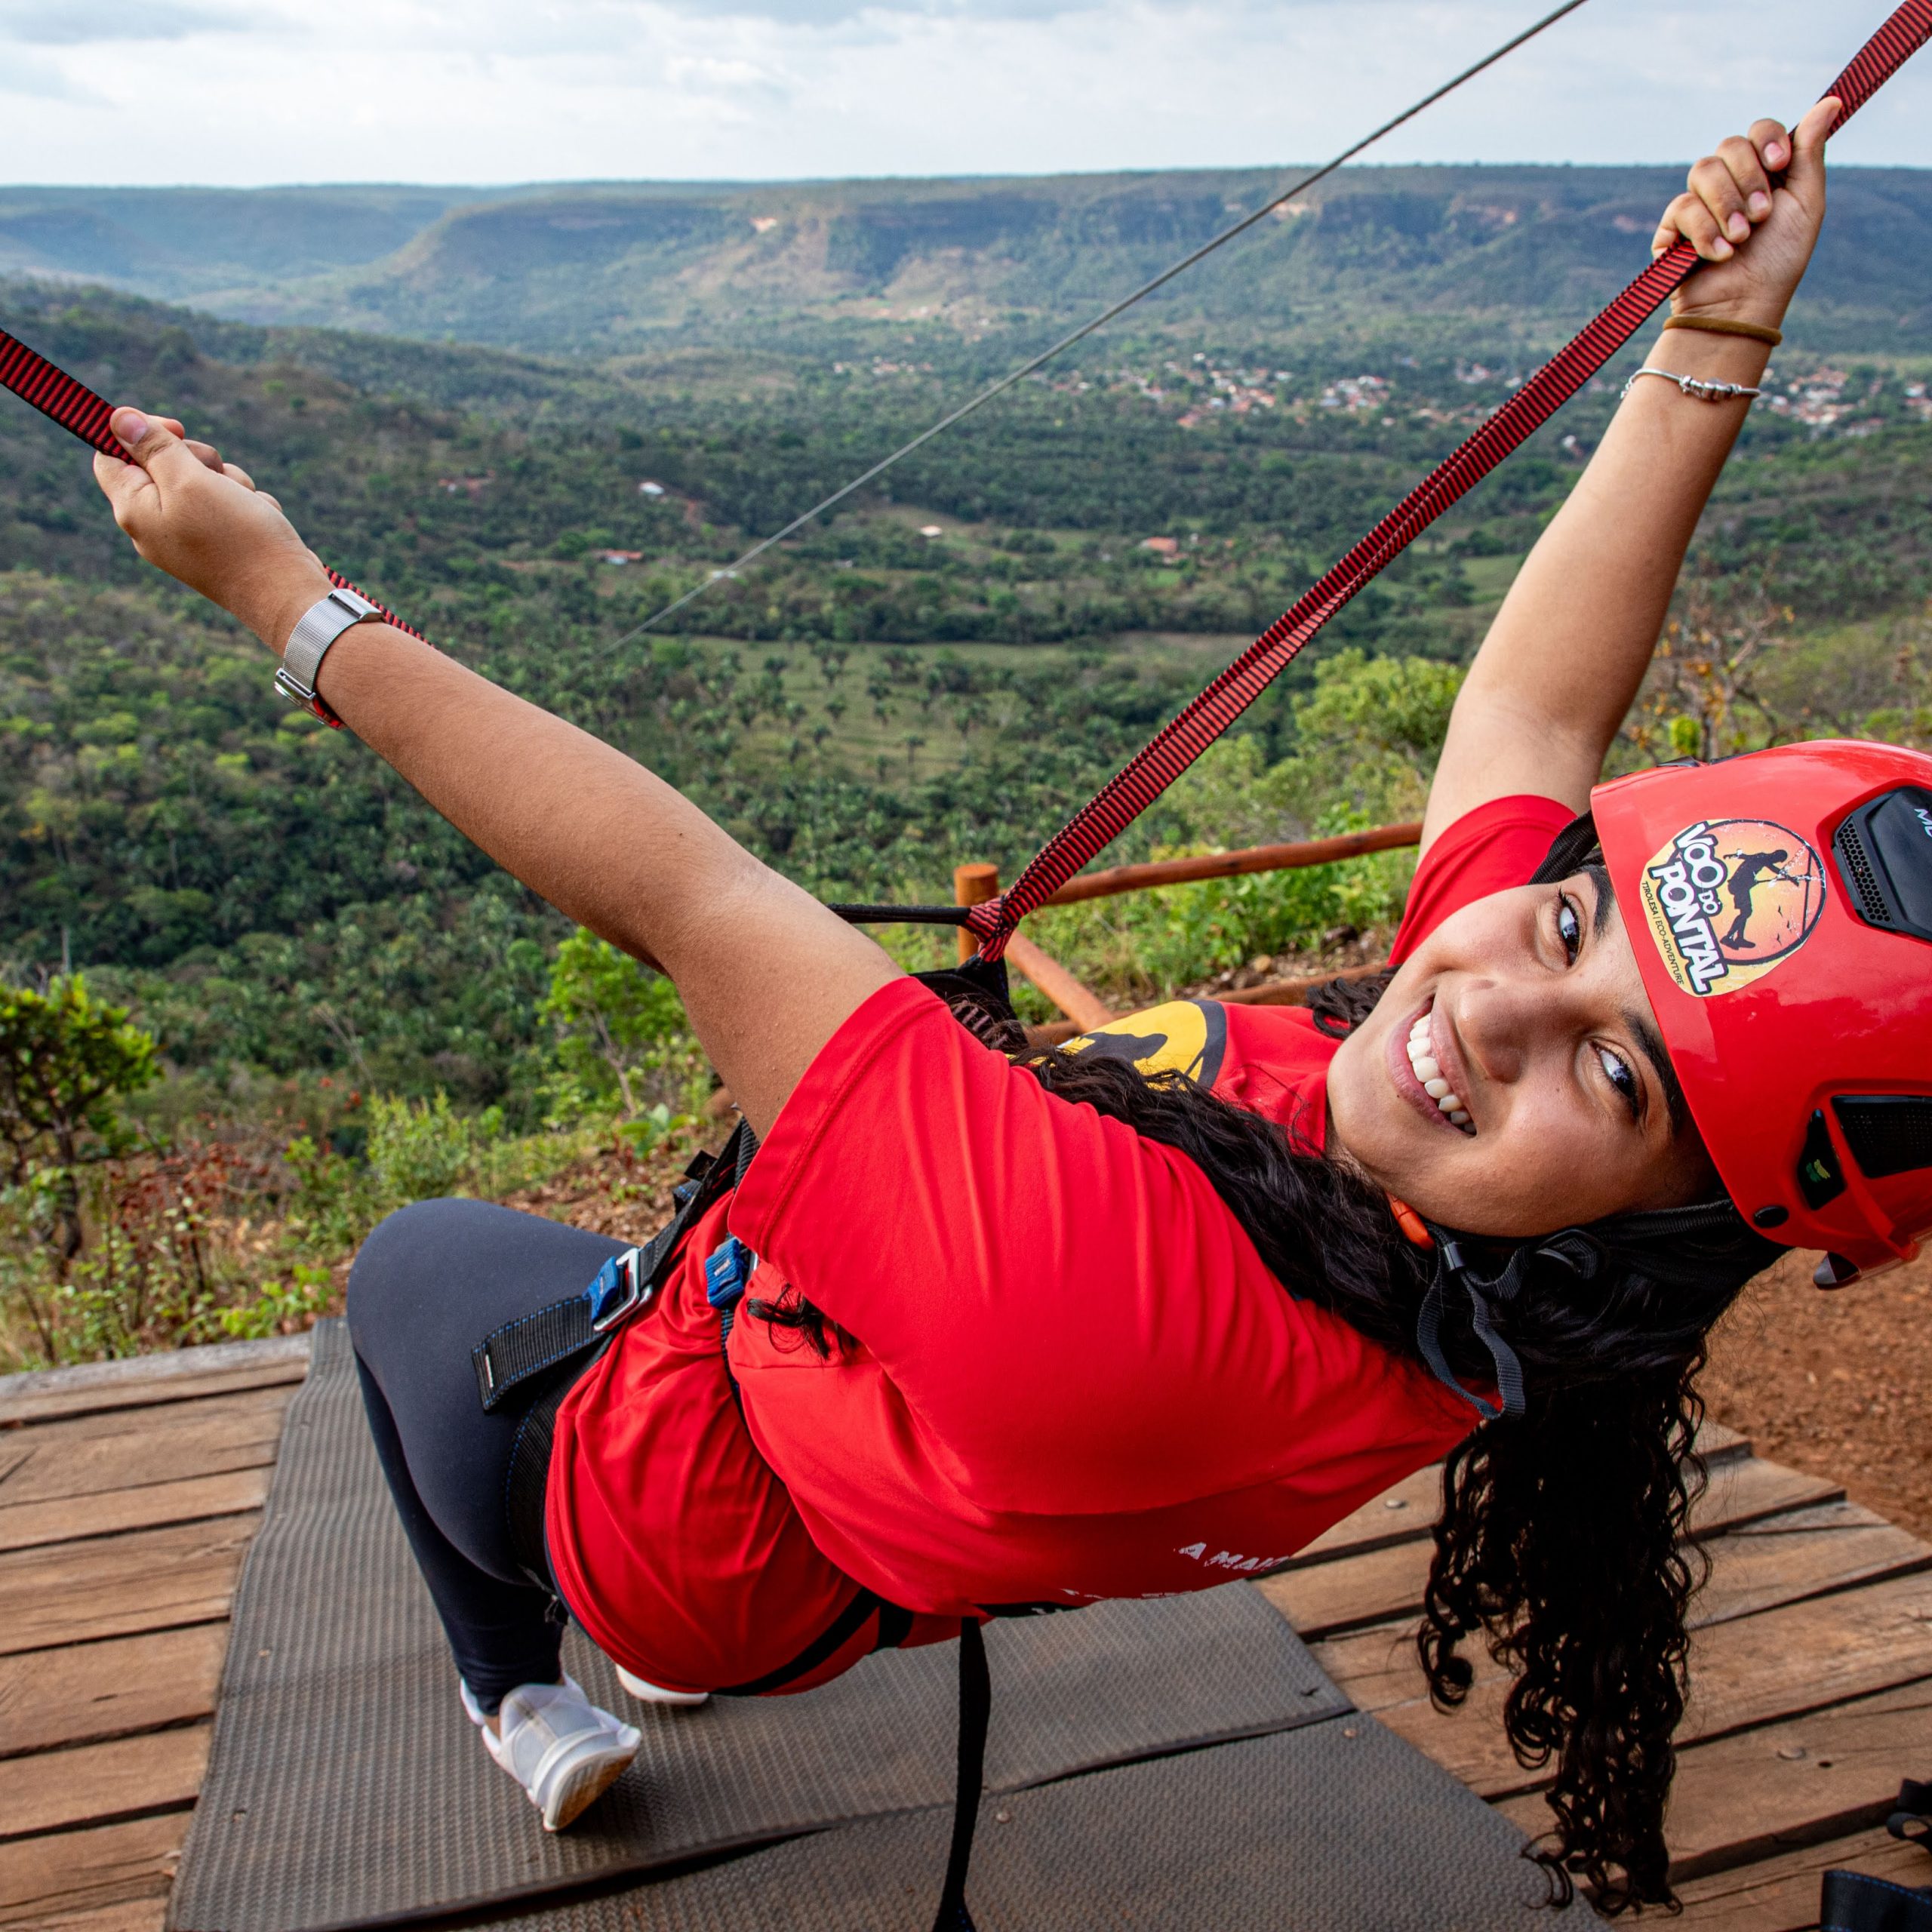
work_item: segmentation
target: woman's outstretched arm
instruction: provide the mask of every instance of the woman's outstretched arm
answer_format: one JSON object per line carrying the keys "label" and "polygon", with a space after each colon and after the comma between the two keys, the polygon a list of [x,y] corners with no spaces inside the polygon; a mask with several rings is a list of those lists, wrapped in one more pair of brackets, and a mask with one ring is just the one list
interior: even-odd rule
{"label": "woman's outstretched arm", "polygon": [[[568,916],[667,974],[678,986],[700,1041],[756,1131],[763,1135],[814,1057],[845,1017],[899,971],[881,949],[746,851],[681,794],[634,761],[389,626],[368,623],[346,632],[324,658],[318,689],[346,724],[467,837]],[[229,611],[279,654],[299,617],[331,587],[325,573],[270,497],[254,490],[246,474],[183,443],[171,422],[122,409],[114,423],[134,460],[97,458],[97,474],[121,524],[143,556]]]}
{"label": "woman's outstretched arm", "polygon": [[[1711,404],[1685,396],[1669,383],[1646,377],[1621,405],[1583,475],[1524,564],[1475,660],[1457,703],[1426,811],[1423,847],[1463,814],[1492,798],[1531,792],[1583,808],[1648,666],[1695,527],[1751,405],[1742,399]],[[1687,189],[1667,209],[1652,246],[1654,254],[1687,237],[1706,262],[1673,297],[1674,312],[1778,326],[1808,262],[1825,208],[1824,146],[1838,104],[1826,100],[1810,111],[1793,135],[1766,119],[1692,168]],[[1767,364],[1769,347],[1747,338],[1681,329],[1665,332],[1646,357],[1647,364],[1710,381],[1755,386]],[[1769,177],[1788,164],[1786,182],[1774,191]]]}

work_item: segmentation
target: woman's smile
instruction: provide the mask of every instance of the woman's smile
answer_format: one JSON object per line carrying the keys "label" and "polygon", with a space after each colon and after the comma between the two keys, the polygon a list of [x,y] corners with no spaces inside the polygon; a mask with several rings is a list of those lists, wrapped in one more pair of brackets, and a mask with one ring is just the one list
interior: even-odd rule
{"label": "woman's smile", "polygon": [[1395,1088],[1403,1098],[1435,1124],[1452,1128],[1472,1138],[1476,1132],[1467,1099],[1473,1088],[1451,1028],[1431,997],[1413,1019],[1406,1033],[1391,1030],[1385,1053]]}

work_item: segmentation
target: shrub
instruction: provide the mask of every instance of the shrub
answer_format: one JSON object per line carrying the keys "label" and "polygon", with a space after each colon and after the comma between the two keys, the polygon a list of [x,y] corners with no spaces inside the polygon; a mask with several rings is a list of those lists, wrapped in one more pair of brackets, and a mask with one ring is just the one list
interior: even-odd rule
{"label": "shrub", "polygon": [[554,1026],[557,1040],[552,1089],[559,1116],[569,1118],[587,1112],[617,1112],[627,1121],[637,1121],[657,1106],[695,1108],[709,1084],[707,1065],[688,1027],[681,998],[671,982],[581,928],[559,946],[541,1015]]}

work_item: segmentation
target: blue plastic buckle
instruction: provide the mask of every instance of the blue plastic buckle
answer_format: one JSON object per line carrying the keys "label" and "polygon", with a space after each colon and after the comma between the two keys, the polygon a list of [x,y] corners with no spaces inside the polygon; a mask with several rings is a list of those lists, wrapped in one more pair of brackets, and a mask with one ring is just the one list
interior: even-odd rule
{"label": "blue plastic buckle", "polygon": [[586,1291],[591,1307],[592,1333],[602,1334],[629,1317],[648,1297],[637,1266],[640,1252],[635,1247],[606,1261]]}
{"label": "blue plastic buckle", "polygon": [[734,1306],[743,1296],[758,1260],[755,1254],[734,1236],[728,1236],[706,1261],[705,1274],[707,1300],[713,1309],[722,1314]]}

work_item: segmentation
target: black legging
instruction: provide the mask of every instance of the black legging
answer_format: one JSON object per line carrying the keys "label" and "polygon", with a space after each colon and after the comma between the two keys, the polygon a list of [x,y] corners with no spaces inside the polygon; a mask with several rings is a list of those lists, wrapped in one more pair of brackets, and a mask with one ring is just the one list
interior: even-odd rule
{"label": "black legging", "polygon": [[505,1504],[510,1456],[525,1405],[511,1401],[491,1414],[482,1410],[470,1358],[472,1349],[498,1325],[586,1287],[605,1262],[626,1244],[547,1220],[469,1200],[438,1198],[392,1214],[367,1238],[351,1271],[346,1312],[374,1443],[408,1538],[438,1612],[462,1678],[485,1712],[520,1684],[553,1682],[558,1676],[562,1614],[554,1593],[531,1582],[514,1557]]}

